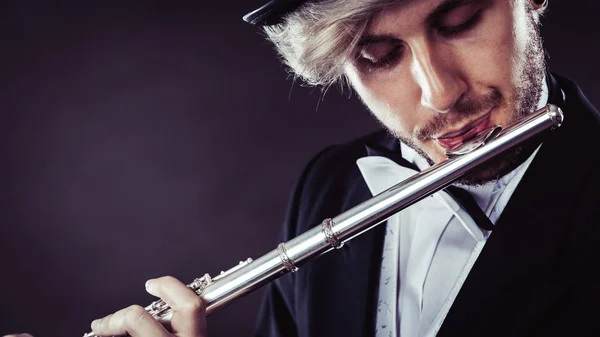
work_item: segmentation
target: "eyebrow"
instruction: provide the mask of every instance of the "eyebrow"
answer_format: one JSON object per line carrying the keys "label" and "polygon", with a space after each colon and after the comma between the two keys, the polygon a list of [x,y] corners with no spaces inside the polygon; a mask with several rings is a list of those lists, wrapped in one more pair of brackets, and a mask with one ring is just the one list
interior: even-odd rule
{"label": "eyebrow", "polygon": [[398,40],[397,38],[393,36],[388,34],[382,35],[375,35],[365,34],[359,41],[357,45],[357,47],[362,47],[373,44],[389,42],[393,42]]}
{"label": "eyebrow", "polygon": [[[491,0],[445,0],[440,4],[430,13],[426,16],[425,22],[429,25],[433,25],[440,21],[442,18],[450,12],[462,6],[470,4],[483,4],[493,1]],[[377,35],[365,34],[359,41],[357,47],[363,47],[367,45],[378,43],[391,42],[397,41],[397,38],[390,34]],[[420,0],[412,0],[416,2]]]}

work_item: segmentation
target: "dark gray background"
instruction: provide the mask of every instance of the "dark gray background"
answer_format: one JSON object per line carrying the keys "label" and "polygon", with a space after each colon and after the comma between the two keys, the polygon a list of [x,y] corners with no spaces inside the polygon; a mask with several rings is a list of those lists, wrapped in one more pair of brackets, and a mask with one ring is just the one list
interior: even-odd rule
{"label": "dark gray background", "polygon": [[[0,142],[1,165],[0,254],[0,334],[25,331],[41,336],[79,336],[88,330],[91,321],[133,303],[145,305],[153,300],[143,289],[146,279],[171,274],[186,282],[207,272],[213,274],[248,257],[257,257],[273,248],[289,193],[304,164],[322,147],[361,135],[378,127],[357,100],[332,88],[322,100],[320,91],[293,84],[260,32],[240,19],[244,13],[263,3],[259,0],[206,3],[201,1],[17,1],[1,3]],[[593,102],[600,102],[598,27],[594,0],[553,1],[543,29],[553,69],[578,81]],[[211,336],[250,336],[260,295],[258,291],[208,318]]]}

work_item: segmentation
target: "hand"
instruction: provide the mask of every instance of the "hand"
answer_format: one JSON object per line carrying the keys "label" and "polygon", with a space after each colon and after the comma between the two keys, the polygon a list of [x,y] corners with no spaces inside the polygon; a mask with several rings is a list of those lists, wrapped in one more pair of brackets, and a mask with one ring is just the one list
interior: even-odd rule
{"label": "hand", "polygon": [[207,331],[205,312],[205,306],[195,292],[173,277],[168,276],[150,280],[146,284],[146,290],[151,294],[161,298],[174,310],[170,323],[170,332],[165,328],[142,307],[137,305],[131,306],[101,319],[93,321],[91,326],[93,333],[99,336],[115,336],[128,334],[134,337],[207,337]]}
{"label": "hand", "polygon": [[31,335],[26,333],[22,333],[20,334],[11,334],[3,336],[4,337],[34,337]]}

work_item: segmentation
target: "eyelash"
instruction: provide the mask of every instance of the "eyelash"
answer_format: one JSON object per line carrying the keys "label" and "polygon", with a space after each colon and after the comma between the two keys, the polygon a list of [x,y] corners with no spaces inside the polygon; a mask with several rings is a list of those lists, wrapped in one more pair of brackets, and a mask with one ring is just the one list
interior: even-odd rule
{"label": "eyelash", "polygon": [[392,65],[395,61],[399,59],[404,49],[402,45],[397,45],[387,54],[383,57],[377,60],[373,61],[367,58],[361,57],[362,62],[366,65],[368,70],[371,71],[384,68]]}
{"label": "eyelash", "polygon": [[439,33],[444,36],[452,36],[457,35],[472,28],[478,23],[481,16],[481,9],[468,19],[468,20],[461,24],[457,26],[449,27],[439,27],[438,30]]}
{"label": "eyelash", "polygon": [[[401,55],[404,48],[401,44],[392,49],[389,53],[382,58],[374,61],[361,57],[362,61],[366,66],[369,71],[379,70],[387,67],[393,64]],[[455,36],[472,28],[478,23],[483,11],[479,10],[466,21],[458,26],[448,27],[439,27],[438,31],[442,36],[449,37]]]}

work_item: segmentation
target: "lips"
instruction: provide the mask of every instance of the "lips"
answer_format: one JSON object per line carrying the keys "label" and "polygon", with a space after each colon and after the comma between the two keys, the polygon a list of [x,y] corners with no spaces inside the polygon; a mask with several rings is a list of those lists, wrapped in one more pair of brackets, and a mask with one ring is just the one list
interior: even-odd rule
{"label": "lips", "polygon": [[481,132],[487,129],[490,125],[490,113],[489,113],[471,122],[459,130],[446,133],[436,138],[434,138],[439,145],[444,148],[449,150],[457,147],[476,136]]}

